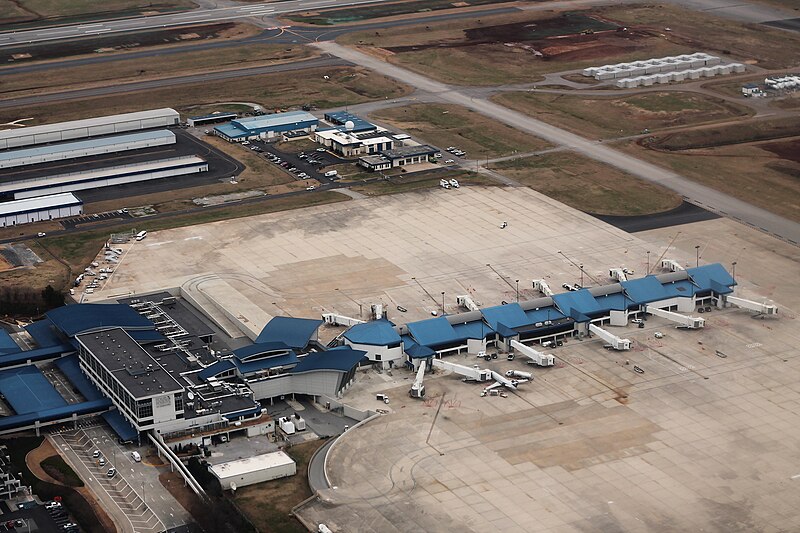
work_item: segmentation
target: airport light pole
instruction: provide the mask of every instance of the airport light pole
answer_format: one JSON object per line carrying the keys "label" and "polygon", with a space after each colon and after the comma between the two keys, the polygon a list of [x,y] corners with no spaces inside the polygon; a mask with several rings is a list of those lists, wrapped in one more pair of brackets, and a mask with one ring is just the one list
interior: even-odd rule
{"label": "airport light pole", "polygon": [[443,291],[441,292],[442,298],[442,315],[446,314],[445,313],[445,291]]}
{"label": "airport light pole", "polygon": [[649,250],[646,252],[647,256],[647,266],[646,275],[649,275],[650,271],[650,252]]}
{"label": "airport light pole", "polygon": [[584,274],[583,268],[583,264],[580,264],[579,267],[581,276],[581,280],[580,283],[582,289],[584,284],[584,279],[583,272]]}
{"label": "airport light pole", "polygon": [[732,263],[732,277],[735,285],[736,281],[735,274],[735,270],[737,263],[738,262],[734,261]]}
{"label": "airport light pole", "polygon": [[516,298],[517,304],[519,301],[519,279],[517,279],[516,281],[515,279],[516,287]]}
{"label": "airport light pole", "polygon": [[695,245],[696,255],[696,267],[699,267],[699,253],[700,245]]}

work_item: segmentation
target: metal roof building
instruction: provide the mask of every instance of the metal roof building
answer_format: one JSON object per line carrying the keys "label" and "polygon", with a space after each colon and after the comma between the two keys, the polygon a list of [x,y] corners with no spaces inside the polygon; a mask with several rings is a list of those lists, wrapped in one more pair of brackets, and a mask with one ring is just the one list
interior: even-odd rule
{"label": "metal roof building", "polygon": [[180,115],[174,109],[164,108],[151,110],[85,119],[37,126],[19,128],[0,131],[0,150],[4,149],[28,146],[123,132],[177,125],[180,120]]}
{"label": "metal roof building", "polygon": [[175,134],[167,130],[159,130],[78,141],[0,152],[0,168],[6,168],[24,166],[47,162],[72,159],[107,153],[112,153],[165,145],[177,143]]}
{"label": "metal roof building", "polygon": [[273,317],[265,326],[256,339],[256,343],[278,342],[292,348],[301,350],[307,346],[312,340],[316,340],[318,328],[322,325],[323,320],[286,317]]}
{"label": "metal roof building", "polygon": [[23,199],[0,203],[0,227],[7,227],[21,224],[81,215],[84,203],[72,193],[61,193],[52,195]]}
{"label": "metal roof building", "polygon": [[214,128],[215,134],[229,141],[237,141],[255,138],[272,138],[284,133],[294,131],[314,131],[319,123],[318,119],[310,113],[303,111],[295,111],[291,112],[280,113],[237,119]]}
{"label": "metal roof building", "polygon": [[28,198],[42,195],[98,188],[202,172],[208,171],[208,163],[198,156],[188,156],[128,165],[123,165],[87,171],[70,173],[16,181],[0,184],[0,194],[7,193],[13,193],[16,199]]}

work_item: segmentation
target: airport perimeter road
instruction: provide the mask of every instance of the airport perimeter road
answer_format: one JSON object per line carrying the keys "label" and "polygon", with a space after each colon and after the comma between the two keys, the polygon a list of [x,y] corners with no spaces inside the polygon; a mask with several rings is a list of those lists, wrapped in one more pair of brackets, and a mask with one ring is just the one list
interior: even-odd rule
{"label": "airport perimeter road", "polygon": [[247,18],[260,19],[290,12],[348,6],[369,3],[380,3],[388,0],[288,0],[270,3],[204,9],[187,12],[94,22],[63,26],[53,26],[21,31],[9,31],[0,33],[0,47],[39,42],[63,40],[125,32],[133,32],[161,28],[169,28],[206,23],[221,22]]}
{"label": "airport perimeter road", "polygon": [[629,154],[608,147],[597,141],[589,140],[554,126],[519,113],[484,99],[468,96],[455,87],[446,85],[353,49],[330,42],[314,44],[324,51],[401,81],[418,89],[435,95],[443,102],[464,106],[508,125],[622,170],[648,181],[660,184],[680,194],[688,201],[704,208],[734,219],[795,244],[800,243],[800,224],[789,220],[710,188],[703,186],[676,173],[635,158]]}
{"label": "airport perimeter road", "polygon": [[41,94],[4,100],[0,100],[0,108],[12,108],[29,105],[34,105],[51,102],[80,99],[175,86],[180,85],[222,80],[323,67],[347,66],[352,64],[345,60],[327,55],[322,57],[301,61],[256,67],[198,74],[163,78],[145,81],[119,84],[107,86]]}

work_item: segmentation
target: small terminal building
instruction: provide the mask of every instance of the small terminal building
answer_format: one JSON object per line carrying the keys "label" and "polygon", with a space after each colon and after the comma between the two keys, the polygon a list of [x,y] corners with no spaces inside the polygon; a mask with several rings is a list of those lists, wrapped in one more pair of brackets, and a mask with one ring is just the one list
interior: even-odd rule
{"label": "small terminal building", "polygon": [[277,451],[218,464],[211,466],[210,470],[220,483],[222,490],[232,490],[254,484],[290,476],[296,474],[296,462],[283,451]]}
{"label": "small terminal building", "polygon": [[303,132],[307,134],[316,131],[319,121],[316,117],[306,111],[294,111],[290,112],[279,113],[236,119],[227,124],[223,124],[214,128],[214,134],[230,142],[241,142],[246,140],[269,139],[274,139],[290,132]]}
{"label": "small terminal building", "polygon": [[359,165],[364,167],[372,171],[378,171],[382,170],[427,162],[437,153],[436,149],[428,145],[409,145],[381,151],[380,155],[366,156],[359,157]]}

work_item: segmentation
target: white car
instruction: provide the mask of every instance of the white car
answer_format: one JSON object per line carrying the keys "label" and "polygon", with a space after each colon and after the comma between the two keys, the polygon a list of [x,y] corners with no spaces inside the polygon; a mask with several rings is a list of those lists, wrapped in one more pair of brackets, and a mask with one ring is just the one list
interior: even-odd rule
{"label": "white car", "polygon": [[450,164],[454,164],[455,162],[454,160],[450,159],[447,160],[446,159],[444,163],[449,165]]}
{"label": "white car", "polygon": [[107,472],[107,477],[110,478],[114,477],[116,473],[116,469],[112,467]]}
{"label": "white car", "polygon": [[311,191],[315,190],[315,186],[311,185],[313,186],[309,186],[305,189],[308,191]]}
{"label": "white car", "polygon": [[37,235],[37,237],[42,238],[40,237],[45,237],[46,235],[46,233],[44,232],[38,232]]}
{"label": "white car", "polygon": [[440,182],[440,187],[441,187],[445,189],[451,189],[450,184],[447,180],[443,179],[441,179]]}
{"label": "white car", "polygon": [[455,179],[454,178],[449,180],[449,184],[454,188],[459,188],[459,182]]}

